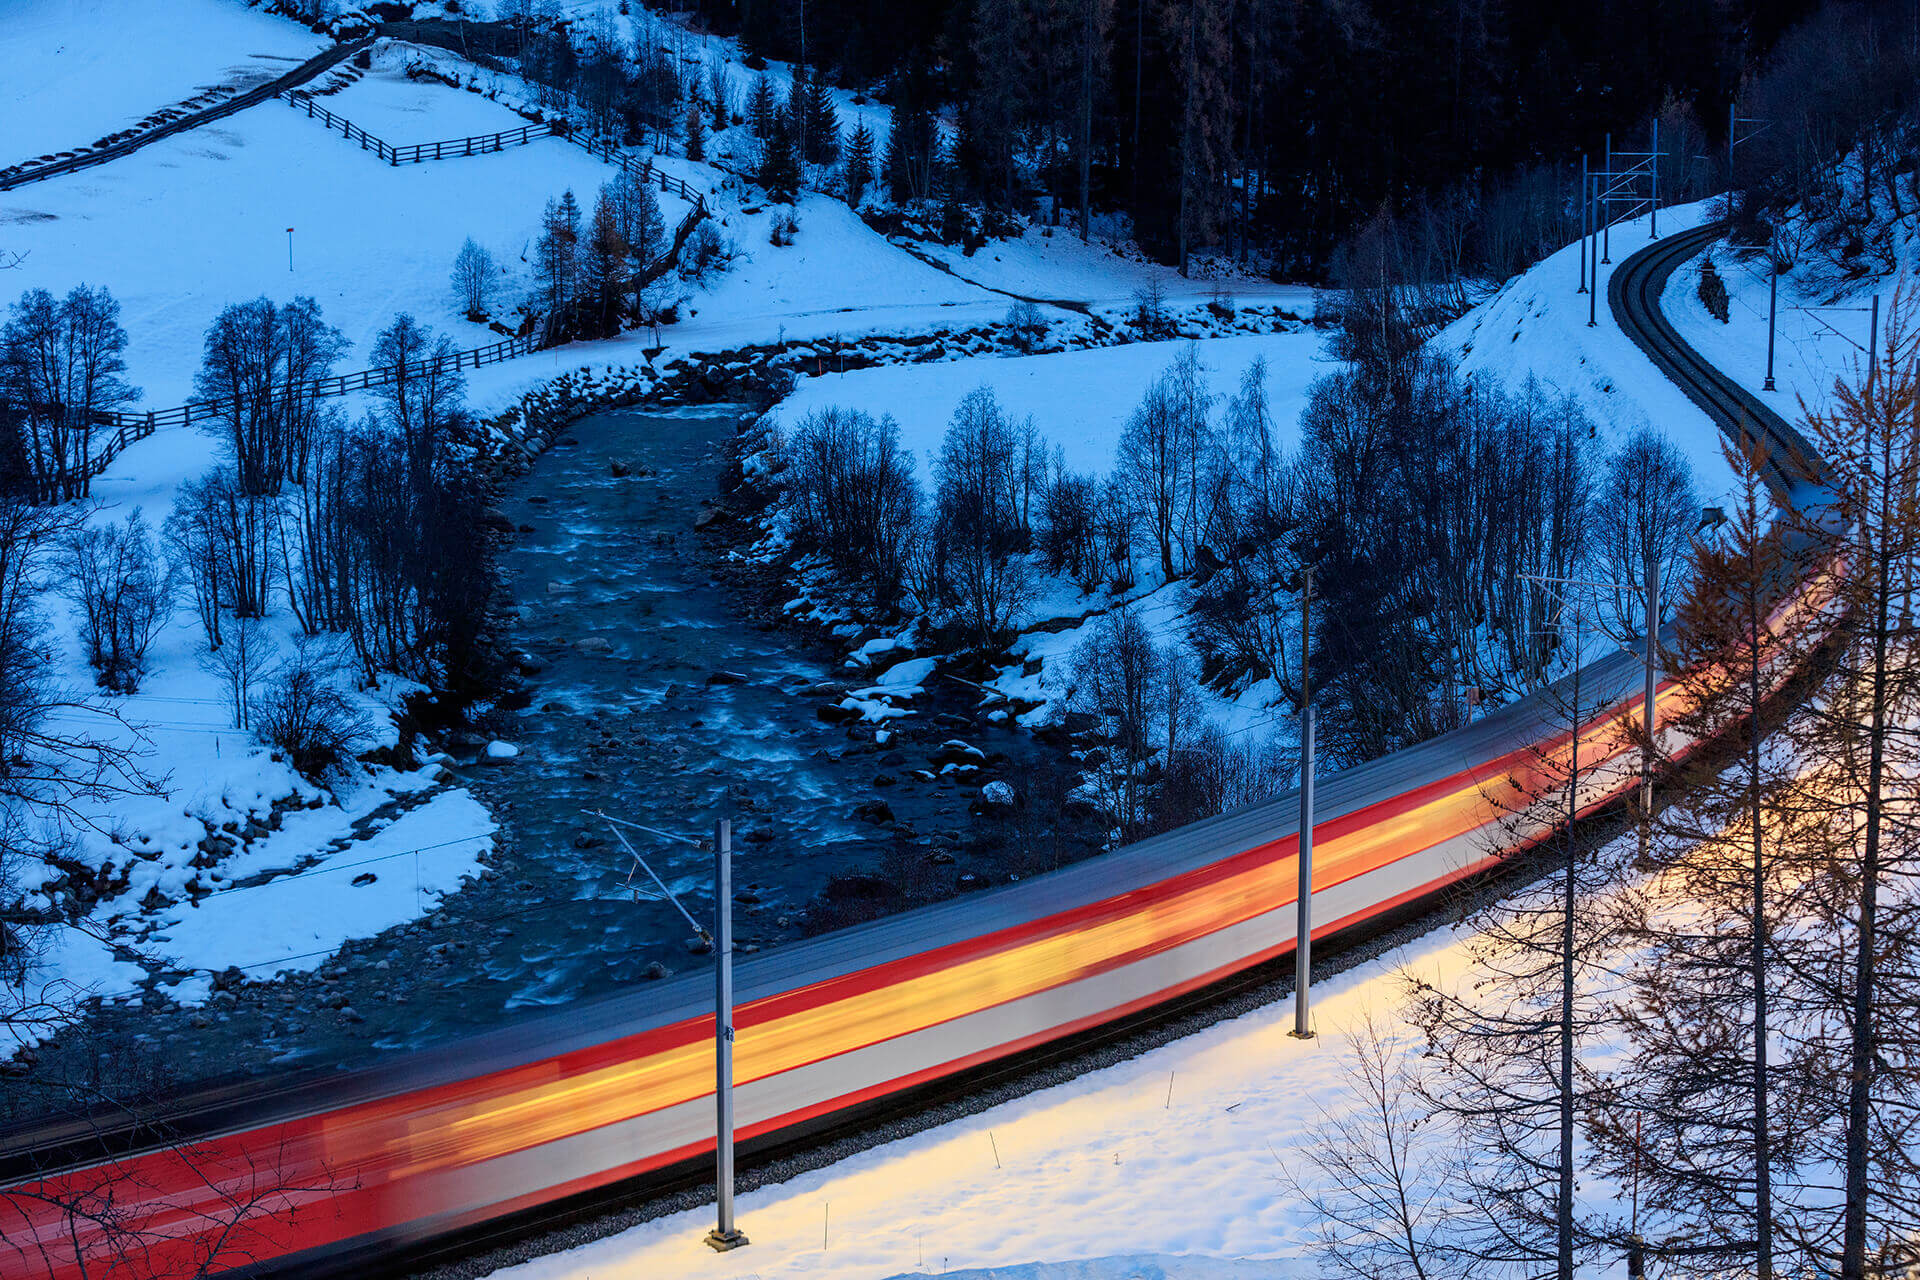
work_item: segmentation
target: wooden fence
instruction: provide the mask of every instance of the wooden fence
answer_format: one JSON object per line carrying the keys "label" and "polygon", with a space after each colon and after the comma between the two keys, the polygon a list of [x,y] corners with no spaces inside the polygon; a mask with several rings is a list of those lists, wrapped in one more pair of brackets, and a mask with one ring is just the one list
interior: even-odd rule
{"label": "wooden fence", "polygon": [[[113,434],[82,471],[89,480],[104,471],[122,450],[165,426],[188,426],[216,417],[224,406],[224,401],[202,400],[171,408],[137,413],[110,411],[98,415],[98,426],[113,428]],[[414,377],[491,365],[528,354],[538,347],[538,340],[532,336],[516,336],[487,346],[458,352],[404,366]],[[327,397],[367,390],[396,381],[402,366],[385,366],[321,379],[302,384],[300,392],[307,397]]]}
{"label": "wooden fence", "polygon": [[369,150],[391,165],[446,159],[496,152],[566,131],[566,125],[549,122],[530,123],[519,128],[489,134],[417,144],[398,145],[389,143],[348,120],[320,106],[311,94],[304,91],[294,91],[281,95],[295,110],[304,110],[308,117],[319,121],[330,130],[340,131],[347,140],[358,143],[362,150]]}

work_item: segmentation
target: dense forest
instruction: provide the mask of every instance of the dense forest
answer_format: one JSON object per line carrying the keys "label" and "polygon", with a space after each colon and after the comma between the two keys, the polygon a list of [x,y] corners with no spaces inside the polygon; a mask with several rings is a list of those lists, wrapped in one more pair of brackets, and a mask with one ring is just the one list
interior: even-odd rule
{"label": "dense forest", "polygon": [[948,0],[903,7],[874,0],[698,0],[691,6],[714,31],[738,33],[754,54],[805,61],[825,76],[854,86],[885,82],[897,114],[952,107],[959,126],[953,165],[970,195],[988,203],[1034,203],[1070,221],[1083,209],[1129,213],[1141,246],[1171,262],[1205,249],[1255,256],[1289,279],[1325,275],[1340,245],[1379,210],[1456,205],[1484,224],[1507,204],[1561,206],[1580,153],[1600,154],[1610,132],[1621,146],[1640,147],[1655,114],[1669,122],[1674,186],[1689,185],[1688,167],[1723,153],[1728,103],[1785,31],[1817,7],[1811,0],[1606,0],[1592,5],[1543,5],[1506,0]]}

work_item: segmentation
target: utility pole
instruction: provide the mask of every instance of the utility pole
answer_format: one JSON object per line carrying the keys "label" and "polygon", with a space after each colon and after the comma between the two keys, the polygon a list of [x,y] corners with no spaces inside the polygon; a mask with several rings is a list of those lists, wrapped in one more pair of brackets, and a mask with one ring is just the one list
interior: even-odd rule
{"label": "utility pole", "polygon": [[1310,607],[1313,569],[1311,565],[1303,567],[1301,674],[1301,761],[1300,812],[1297,842],[1298,885],[1296,905],[1295,1026],[1290,1035],[1306,1040],[1315,1037],[1309,1023],[1310,997],[1312,859],[1315,769],[1314,752],[1314,711],[1311,699],[1309,652],[1310,640]]}
{"label": "utility pole", "polygon": [[1605,134],[1605,166],[1602,177],[1603,185],[1601,208],[1602,228],[1602,264],[1610,265],[1611,184],[1613,177],[1613,153],[1611,145],[1611,132]]}
{"label": "utility pole", "polygon": [[1587,238],[1591,213],[1588,201],[1590,192],[1589,161],[1584,153],[1581,158],[1580,213],[1580,228],[1579,287],[1576,294],[1586,294],[1588,290]]}
{"label": "utility pole", "polygon": [[1656,114],[1652,120],[1649,164],[1650,184],[1650,240],[1657,240],[1658,184],[1658,170],[1660,153],[1658,128],[1659,120]]}
{"label": "utility pole", "polygon": [[1876,294],[1871,301],[1870,337],[1868,347],[1869,362],[1868,375],[1869,390],[1873,390],[1877,369],[1877,355],[1880,311],[1880,296]]}
{"label": "utility pole", "polygon": [[[1597,307],[1599,246],[1595,242],[1588,256],[1592,272],[1591,286],[1589,293],[1589,314],[1588,327],[1597,327]],[[1597,222],[1599,218],[1597,200],[1590,221]],[[1599,179],[1594,178],[1594,190],[1597,195]]]}
{"label": "utility pole", "polygon": [[1643,813],[1639,839],[1641,862],[1644,867],[1649,853],[1653,805],[1653,789],[1657,744],[1657,680],[1656,649],[1659,626],[1660,568],[1655,548],[1650,543],[1644,547],[1645,557],[1646,623],[1643,705],[1644,722],[1648,738],[1644,753],[1641,798]]}
{"label": "utility pole", "polygon": [[1776,390],[1774,373],[1775,357],[1775,333],[1777,314],[1778,279],[1780,271],[1780,264],[1777,251],[1778,231],[1777,226],[1772,229],[1769,247],[1769,324],[1767,346],[1766,373],[1762,390],[1771,391]]}
{"label": "utility pole", "polygon": [[715,828],[717,938],[716,942],[716,1160],[717,1226],[705,1239],[715,1251],[725,1252],[750,1243],[734,1223],[734,1185],[733,1010],[731,890],[731,825],[729,819],[720,819]]}

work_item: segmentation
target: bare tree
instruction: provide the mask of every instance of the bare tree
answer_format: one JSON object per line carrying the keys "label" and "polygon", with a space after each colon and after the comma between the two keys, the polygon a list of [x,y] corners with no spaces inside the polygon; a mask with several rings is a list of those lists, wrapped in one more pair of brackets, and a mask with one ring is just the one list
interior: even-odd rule
{"label": "bare tree", "polygon": [[455,259],[451,277],[452,288],[457,302],[467,319],[480,322],[487,317],[495,285],[496,266],[490,251],[469,236],[464,241]]}
{"label": "bare tree", "polygon": [[[1592,521],[1597,576],[1614,588],[1599,601],[1601,626],[1609,636],[1622,644],[1656,632],[1683,592],[1688,537],[1698,520],[1699,502],[1686,459],[1665,435],[1644,427],[1628,438],[1609,460],[1594,496]],[[1645,587],[1650,566],[1658,570],[1659,590],[1655,618],[1648,619]]]}
{"label": "bare tree", "polygon": [[1027,536],[1019,515],[1026,472],[1019,430],[1004,415],[990,388],[982,387],[968,393],[956,408],[937,461],[936,528],[946,568],[946,593],[954,622],[979,650],[991,649],[1031,597],[1032,583],[1026,558]]}
{"label": "bare tree", "polygon": [[1145,831],[1149,817],[1145,773],[1157,745],[1156,723],[1164,704],[1164,660],[1134,609],[1123,605],[1100,617],[1074,652],[1069,697],[1072,706],[1094,718],[1105,745],[1088,758],[1095,789],[1122,842]]}
{"label": "bare tree", "polygon": [[202,667],[220,680],[229,708],[234,729],[250,731],[253,727],[253,714],[258,688],[265,672],[274,659],[277,647],[257,617],[241,614],[227,627],[223,644],[202,654]]}
{"label": "bare tree", "polygon": [[896,602],[905,578],[908,543],[915,533],[919,496],[910,458],[900,449],[897,425],[890,416],[876,419],[862,412],[831,407],[805,417],[783,445],[786,502],[798,532],[818,546],[837,567],[864,585],[874,606],[888,609]]}
{"label": "bare tree", "polygon": [[315,432],[326,417],[314,383],[328,376],[348,344],[338,330],[324,323],[318,303],[305,296],[278,307],[265,296],[249,302],[229,305],[214,319],[206,334],[202,366],[196,378],[196,393],[213,403],[215,420],[223,424],[242,492],[249,495],[277,495],[285,482],[302,483]]}
{"label": "bare tree", "polygon": [[119,305],[108,291],[81,285],[57,301],[45,289],[30,290],[14,304],[0,340],[0,427],[10,424],[23,472],[24,492],[37,501],[57,501],[86,495],[94,469],[93,441],[103,422],[103,415],[137,399],[139,393],[122,378],[127,337],[119,322]]}
{"label": "bare tree", "polygon": [[115,693],[136,692],[145,671],[147,649],[168,619],[173,604],[174,582],[137,507],[122,524],[93,524],[75,531],[66,539],[68,572],[65,586],[80,614],[81,636],[100,684]]}
{"label": "bare tree", "polygon": [[250,712],[249,724],[264,741],[284,753],[294,768],[309,778],[319,779],[348,760],[355,745],[367,739],[370,723],[339,687],[345,667],[331,641],[311,636],[300,636],[293,651],[274,668]]}
{"label": "bare tree", "polygon": [[1429,1110],[1457,1130],[1462,1151],[1453,1190],[1467,1210],[1457,1219],[1458,1249],[1478,1262],[1475,1274],[1573,1278],[1577,1263],[1595,1247],[1576,1199],[1581,1124],[1604,1100],[1602,1088],[1583,1061],[1584,1050],[1613,1026],[1611,1008],[1596,987],[1613,933],[1612,920],[1597,904],[1620,870],[1581,842],[1576,818],[1592,799],[1597,764],[1606,751],[1582,735],[1598,710],[1580,667],[1547,696],[1555,732],[1506,777],[1484,788],[1497,819],[1488,852],[1505,852],[1549,840],[1552,875],[1474,914],[1466,975],[1433,983],[1410,976],[1413,1022],[1424,1033],[1431,1070],[1420,1082]]}
{"label": "bare tree", "polygon": [[1369,1014],[1346,1037],[1346,1104],[1335,1111],[1317,1101],[1318,1116],[1301,1144],[1308,1172],[1282,1164],[1282,1182],[1316,1220],[1315,1250],[1330,1273],[1359,1280],[1448,1280],[1473,1274],[1473,1261],[1454,1248],[1453,1229],[1464,1208],[1454,1193],[1452,1175],[1458,1155],[1455,1134],[1443,1123],[1434,1123],[1422,1101],[1419,1062]]}

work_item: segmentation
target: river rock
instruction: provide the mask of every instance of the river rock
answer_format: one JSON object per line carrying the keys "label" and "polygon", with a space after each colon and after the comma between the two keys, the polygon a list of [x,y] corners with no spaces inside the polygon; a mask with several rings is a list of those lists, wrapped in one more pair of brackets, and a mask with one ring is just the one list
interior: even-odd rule
{"label": "river rock", "polygon": [[604,637],[590,636],[574,642],[574,648],[579,652],[585,654],[602,654],[611,652],[613,647],[610,641]]}
{"label": "river rock", "polygon": [[986,784],[981,788],[980,801],[982,808],[990,810],[1004,810],[1013,806],[1017,796],[1012,785],[1004,781],[994,781]]}

